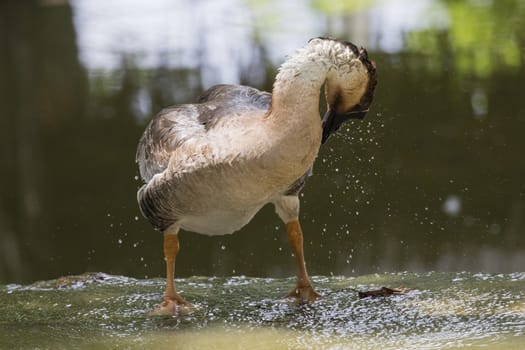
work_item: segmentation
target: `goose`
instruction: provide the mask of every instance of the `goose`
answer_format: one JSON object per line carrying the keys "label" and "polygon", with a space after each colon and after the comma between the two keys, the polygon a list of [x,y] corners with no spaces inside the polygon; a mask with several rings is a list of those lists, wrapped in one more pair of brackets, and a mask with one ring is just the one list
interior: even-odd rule
{"label": "goose", "polygon": [[[251,87],[236,85],[216,85],[207,90],[196,104],[177,105],[164,109],[153,118],[146,128],[138,144],[136,160],[143,183],[137,194],[140,210],[153,226],[163,234],[164,259],[166,263],[166,286],[164,300],[150,313],[156,315],[175,315],[192,309],[193,305],[177,293],[174,280],[175,261],[180,248],[177,234],[182,230],[213,236],[231,234],[246,225],[263,206],[272,202],[278,216],[282,220],[297,263],[297,284],[287,296],[299,302],[312,302],[321,296],[313,288],[306,267],[303,249],[303,234],[299,220],[299,193],[310,175],[320,147],[345,121],[353,118],[362,119],[368,111],[373,99],[377,78],[375,62],[369,60],[367,51],[349,42],[320,36],[311,40],[287,58],[278,71],[271,94]],[[319,113],[319,102],[323,84],[327,109],[322,119]]]}

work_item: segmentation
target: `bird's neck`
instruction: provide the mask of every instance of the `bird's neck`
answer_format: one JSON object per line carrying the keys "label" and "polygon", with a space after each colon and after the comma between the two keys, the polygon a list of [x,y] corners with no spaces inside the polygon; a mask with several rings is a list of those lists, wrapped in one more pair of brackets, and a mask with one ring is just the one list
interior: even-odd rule
{"label": "bird's neck", "polygon": [[319,102],[320,90],[327,77],[330,65],[329,57],[324,52],[308,46],[299,50],[286,61],[280,68],[272,92],[272,117],[278,119],[281,126],[290,123],[299,122],[304,125],[308,121],[303,119],[310,117],[319,119]]}
{"label": "bird's neck", "polygon": [[267,119],[267,126],[272,136],[269,140],[272,151],[268,159],[272,162],[272,168],[277,169],[286,177],[295,177],[292,181],[303,175],[313,163],[320,147],[322,130],[319,112],[319,104],[320,90],[326,78],[330,67],[330,63],[327,57],[321,53],[314,51],[307,46],[297,52],[282,65],[277,76],[272,93],[271,109]]}

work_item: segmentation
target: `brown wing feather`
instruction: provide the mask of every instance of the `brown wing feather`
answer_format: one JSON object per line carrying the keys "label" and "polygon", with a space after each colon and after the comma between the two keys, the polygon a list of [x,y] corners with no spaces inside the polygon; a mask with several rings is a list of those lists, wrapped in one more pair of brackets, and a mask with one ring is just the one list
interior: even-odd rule
{"label": "brown wing feather", "polygon": [[187,140],[202,137],[222,119],[234,115],[244,115],[249,116],[258,114],[249,111],[266,111],[270,108],[271,94],[247,86],[231,85],[216,85],[206,91],[199,100],[197,104],[173,106],[165,109],[155,116],[147,127],[139,142],[136,157],[141,177],[147,184],[153,176],[164,171],[174,150]]}
{"label": "brown wing feather", "polygon": [[[190,105],[182,105],[168,108],[163,110],[155,116],[147,127],[139,142],[136,155],[136,159],[142,179],[147,183],[156,174],[165,170],[168,164],[172,151],[186,139],[194,134],[198,132],[198,108]],[[184,124],[189,124],[187,128],[184,128]]]}

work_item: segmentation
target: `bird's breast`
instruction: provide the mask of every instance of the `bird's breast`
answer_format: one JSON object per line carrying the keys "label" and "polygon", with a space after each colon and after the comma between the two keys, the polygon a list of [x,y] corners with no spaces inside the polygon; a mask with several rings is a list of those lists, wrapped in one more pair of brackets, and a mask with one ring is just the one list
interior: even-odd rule
{"label": "bird's breast", "polygon": [[199,215],[194,215],[190,214],[182,217],[179,222],[182,229],[203,234],[212,236],[219,235],[231,234],[239,230],[249,222],[260,209],[260,206],[254,206],[249,208],[243,208],[238,210],[213,208],[206,213]]}

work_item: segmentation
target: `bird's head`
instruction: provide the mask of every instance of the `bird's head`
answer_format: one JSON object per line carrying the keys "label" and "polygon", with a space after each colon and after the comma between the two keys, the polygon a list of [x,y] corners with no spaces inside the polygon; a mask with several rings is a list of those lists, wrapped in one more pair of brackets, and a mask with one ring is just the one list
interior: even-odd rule
{"label": "bird's head", "polygon": [[325,94],[327,105],[327,111],[323,118],[323,133],[322,142],[324,143],[332,133],[339,129],[344,122],[350,119],[360,119],[364,118],[369,109],[374,97],[374,93],[377,82],[377,76],[375,63],[369,60],[367,52],[364,48],[358,49],[353,43],[324,38],[311,39],[313,40],[325,41],[322,43],[330,46],[329,53],[330,51],[332,65],[329,70],[325,84]]}

